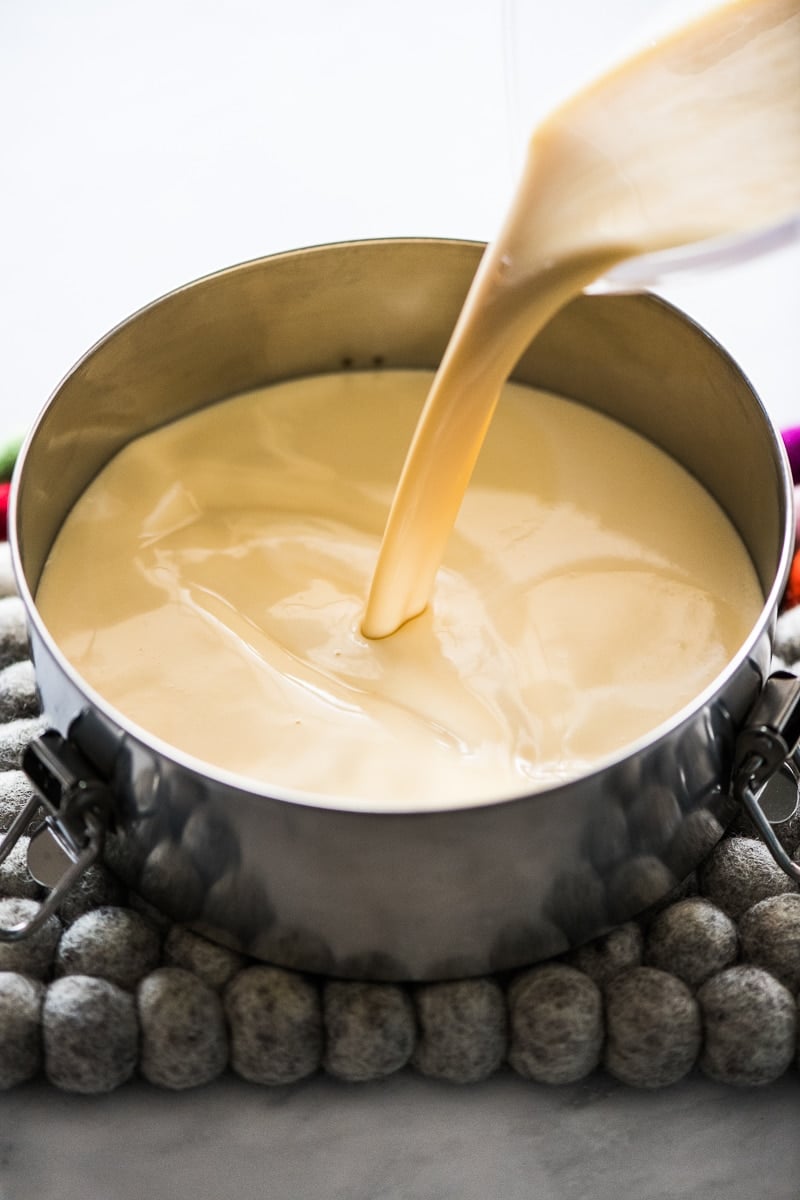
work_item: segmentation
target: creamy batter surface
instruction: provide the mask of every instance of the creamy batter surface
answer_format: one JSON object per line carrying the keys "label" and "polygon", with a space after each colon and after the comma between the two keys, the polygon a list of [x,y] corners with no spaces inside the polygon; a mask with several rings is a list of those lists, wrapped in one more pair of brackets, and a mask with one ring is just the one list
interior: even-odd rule
{"label": "creamy batter surface", "polygon": [[628,430],[572,402],[516,385],[506,385],[437,579],[434,602],[390,638],[371,640],[360,631],[366,594],[403,456],[432,380],[424,371],[342,373],[283,383],[209,407],[130,443],[81,496],[56,540],[36,597],[43,619],[67,657],[97,691],[143,729],[202,760],[280,788],[320,793],[359,806],[436,807],[524,793],[582,772],[654,728],[694,698],[730,661],[761,611],[762,595],[749,557],[729,521],[703,488],[670,458]]}

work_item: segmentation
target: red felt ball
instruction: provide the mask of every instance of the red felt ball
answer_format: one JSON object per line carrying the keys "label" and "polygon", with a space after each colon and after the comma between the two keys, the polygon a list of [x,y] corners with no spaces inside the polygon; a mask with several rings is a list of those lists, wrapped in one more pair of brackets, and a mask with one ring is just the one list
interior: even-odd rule
{"label": "red felt ball", "polygon": [[0,541],[6,541],[8,533],[8,504],[10,488],[10,483],[4,482],[0,484]]}

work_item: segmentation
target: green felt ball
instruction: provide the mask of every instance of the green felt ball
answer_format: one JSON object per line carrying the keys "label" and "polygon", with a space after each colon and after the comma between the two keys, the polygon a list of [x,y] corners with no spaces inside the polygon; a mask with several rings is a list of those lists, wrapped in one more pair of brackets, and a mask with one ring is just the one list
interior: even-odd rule
{"label": "green felt ball", "polygon": [[10,480],[13,472],[14,466],[24,439],[23,435],[17,434],[0,444],[0,482],[6,482]]}

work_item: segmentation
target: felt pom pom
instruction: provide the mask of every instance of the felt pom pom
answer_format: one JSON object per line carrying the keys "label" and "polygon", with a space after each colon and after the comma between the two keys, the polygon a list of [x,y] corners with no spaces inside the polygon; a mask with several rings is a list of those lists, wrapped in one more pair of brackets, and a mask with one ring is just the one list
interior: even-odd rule
{"label": "felt pom pom", "polygon": [[787,454],[794,482],[800,484],[800,426],[794,426],[782,430],[781,434]]}
{"label": "felt pom pom", "polygon": [[[782,437],[788,458],[793,480],[795,484],[795,503],[796,511],[800,512],[800,485],[800,425],[782,430]],[[786,588],[780,608],[784,611],[800,604],[800,549],[796,549],[792,563]],[[796,530],[796,543],[800,543],[800,531]]]}
{"label": "felt pom pom", "polygon": [[0,444],[0,481],[6,482],[10,481],[17,458],[23,442],[23,436],[18,433],[4,442]]}
{"label": "felt pom pom", "polygon": [[10,482],[0,482],[0,541],[7,542],[8,534],[8,509],[10,486]]}
{"label": "felt pom pom", "polygon": [[8,506],[10,487],[10,481],[23,439],[21,435],[16,435],[0,445],[0,541],[6,541],[8,532]]}
{"label": "felt pom pom", "polygon": [[781,610],[785,611],[797,606],[800,602],[800,550],[796,550],[794,554],[785,591],[781,604]]}

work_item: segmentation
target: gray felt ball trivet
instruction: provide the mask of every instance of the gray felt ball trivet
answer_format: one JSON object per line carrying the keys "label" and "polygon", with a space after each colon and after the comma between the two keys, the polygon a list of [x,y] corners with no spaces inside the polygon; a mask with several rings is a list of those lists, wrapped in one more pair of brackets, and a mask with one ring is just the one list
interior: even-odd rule
{"label": "gray felt ball trivet", "polygon": [[[777,839],[785,850],[791,854],[793,850],[800,842],[800,803],[793,815],[788,819],[773,825],[773,831]],[[745,836],[751,838],[758,838],[759,835],[749,815],[746,810],[741,809],[735,817],[728,830],[729,834]]]}
{"label": "gray felt ball trivet", "polygon": [[780,843],[790,854],[795,850],[795,858],[800,850],[800,803],[793,814],[788,820],[780,822],[772,827]]}
{"label": "gray felt ball trivet", "polygon": [[[18,972],[36,979],[46,979],[50,975],[55,952],[62,930],[62,924],[56,916],[51,915],[37,931],[23,940],[6,943],[0,942],[0,971]],[[39,902],[32,900],[9,897],[0,899],[0,923],[5,927],[13,927],[32,918],[40,908]]]}
{"label": "gray felt ball trivet", "polygon": [[764,968],[793,992],[800,992],[800,894],[784,894],[760,901],[747,911],[741,919],[739,927],[743,955],[749,962]]}
{"label": "gray felt ball trivet", "polygon": [[183,925],[171,925],[167,933],[163,947],[163,958],[165,964],[190,970],[211,987],[219,992],[245,964],[244,956],[235,951],[211,941]]}
{"label": "gray felt ball trivet", "polygon": [[0,865],[0,895],[38,900],[42,897],[44,889],[30,874],[27,863],[28,848],[30,839],[22,835],[18,840],[6,859]]}
{"label": "gray felt ball trivet", "polygon": [[413,1067],[427,1076],[457,1084],[477,1082],[490,1076],[503,1062],[507,1044],[507,1021],[505,1001],[499,985],[493,979],[471,979],[421,985],[414,990],[414,1003],[419,1028],[417,1044],[411,1059]]}
{"label": "gray felt ball trivet", "polygon": [[291,1083],[315,1071],[320,1065],[322,1054],[322,1024],[320,998],[317,989],[301,975],[277,967],[253,966],[241,970],[226,987],[223,998],[230,1031],[231,1065],[240,1076],[253,1082],[273,1085]]}
{"label": "gray felt ball trivet", "polygon": [[134,1074],[138,1055],[138,1025],[134,998],[130,993],[103,979],[75,975],[56,980],[47,988],[42,1013],[45,1069],[50,1081],[63,1090],[88,1094],[109,1092],[124,1083]]}
{"label": "gray felt ball trivet", "polygon": [[9,1089],[34,1077],[39,1070],[42,1056],[41,1043],[41,1012],[44,986],[39,982],[17,973],[0,971],[0,1091]]}
{"label": "gray felt ball trivet", "polygon": [[648,929],[645,946],[644,959],[647,964],[664,971],[670,971],[692,987],[698,986],[709,977],[735,962],[738,954],[738,939],[736,926],[730,917],[710,901],[702,897],[690,897],[671,905],[657,914]]}
{"label": "gray felt ball trivet", "polygon": [[9,665],[0,671],[0,722],[7,722],[15,719],[34,717],[40,715],[40,705],[32,662],[26,659]]}
{"label": "gray felt ball trivet", "polygon": [[774,646],[774,652],[784,660],[786,664],[795,663],[800,657],[800,606],[795,606],[780,614],[776,623]]}
{"label": "gray felt ball trivet", "polygon": [[513,981],[509,990],[510,1046],[508,1058],[511,1066],[522,1076],[539,1082],[559,1084],[576,1082],[594,1070],[600,1060],[604,1031],[602,995],[598,987],[588,976],[565,964],[554,964],[531,968]]}
{"label": "gray felt ball trivet", "polygon": [[340,981],[329,981],[324,985],[322,994],[325,1043],[323,1066],[328,1073],[348,1082],[362,1082],[384,1077],[402,1068],[409,1061],[415,1042],[415,1019],[413,1006],[406,990],[397,985]]}
{"label": "gray felt ball trivet", "polygon": [[18,592],[15,575],[13,569],[10,547],[9,543],[7,542],[0,542],[0,597],[16,596]]}
{"label": "gray felt ball trivet", "polygon": [[35,795],[34,790],[26,775],[18,769],[0,771],[0,832],[5,832],[26,803]]}
{"label": "gray felt ball trivet", "polygon": [[12,664],[29,658],[29,644],[26,618],[24,604],[17,595],[0,598],[0,670]]}
{"label": "gray felt ball trivet", "polygon": [[763,842],[743,837],[731,837],[723,840],[711,853],[701,870],[701,885],[704,894],[735,920],[754,904],[770,896],[797,891],[797,886],[777,864]]}
{"label": "gray felt ball trivet", "polygon": [[144,917],[130,909],[108,906],[81,915],[63,934],[57,952],[55,966],[56,975],[90,975],[104,978],[125,989],[133,989],[140,979],[158,965],[160,956],[160,943],[158,933]]}
{"label": "gray felt ball trivet", "polygon": [[80,916],[102,907],[112,906],[117,907],[123,904],[127,897],[127,891],[115,875],[102,863],[95,863],[88,867],[69,891],[58,910],[58,915],[66,926],[72,925]]}
{"label": "gray felt ball trivet", "polygon": [[797,1012],[795,1001],[788,989],[767,972],[755,966],[739,965],[727,969],[705,982],[696,994],[703,1020],[704,1043],[699,1066],[707,1076],[722,1083],[751,1086],[768,1084],[781,1076],[790,1065],[795,1055]]}
{"label": "gray felt ball trivet", "polygon": [[699,1007],[689,988],[674,975],[644,965],[616,977],[608,984],[605,995],[607,1036],[604,1058],[606,1070],[622,1082],[636,1087],[656,1088],[673,1084],[686,1075],[694,1065],[701,1045],[701,1025]]}
{"label": "gray felt ball trivet", "polygon": [[141,1036],[140,1053],[140,1072],[150,1083],[169,1089],[183,1089],[209,1083],[225,1069],[228,1061],[228,1044],[224,1012],[218,994],[195,975],[181,968],[161,967],[140,981],[136,995]]}
{"label": "gray felt ball trivet", "polygon": [[33,740],[46,730],[47,723],[43,717],[16,719],[0,726],[0,770],[16,769],[20,768],[24,751]]}

